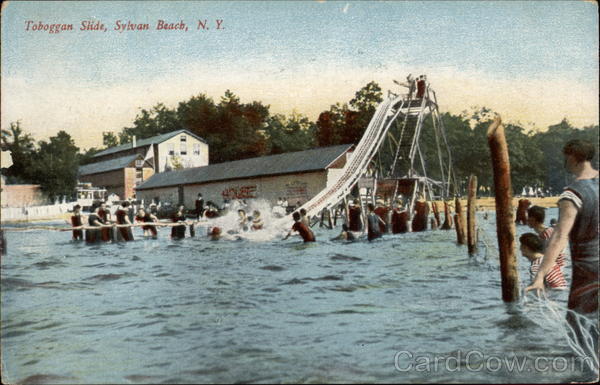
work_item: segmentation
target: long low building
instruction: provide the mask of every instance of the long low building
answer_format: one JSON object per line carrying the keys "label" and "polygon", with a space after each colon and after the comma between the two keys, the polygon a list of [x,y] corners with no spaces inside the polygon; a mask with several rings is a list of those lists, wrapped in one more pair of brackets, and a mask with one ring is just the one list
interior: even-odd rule
{"label": "long low building", "polygon": [[339,145],[296,152],[253,158],[155,174],[136,188],[136,199],[143,199],[147,202],[153,199],[163,202],[182,203],[189,208],[193,207],[198,193],[202,193],[205,202],[211,201],[220,206],[225,200],[242,199],[263,199],[273,204],[280,198],[286,197],[290,205],[294,205],[298,202],[304,203],[330,184],[341,172],[351,152],[352,145]]}

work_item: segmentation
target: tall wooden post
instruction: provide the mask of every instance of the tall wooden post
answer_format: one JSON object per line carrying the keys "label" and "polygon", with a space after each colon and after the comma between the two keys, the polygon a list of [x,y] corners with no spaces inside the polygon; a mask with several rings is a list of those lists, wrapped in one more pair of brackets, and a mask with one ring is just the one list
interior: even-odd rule
{"label": "tall wooden post", "polygon": [[452,219],[448,205],[448,202],[444,200],[444,206],[445,220],[441,228],[441,229],[446,230],[448,230],[452,228]]}
{"label": "tall wooden post", "polygon": [[464,217],[462,213],[462,206],[459,198],[457,196],[455,199],[455,212],[454,219],[457,237],[457,243],[462,245],[466,243],[466,237],[465,230]]}
{"label": "tall wooden post", "polygon": [[477,176],[471,175],[469,179],[468,191],[467,212],[467,232],[468,252],[471,257],[477,252],[477,240],[476,217],[476,202],[477,198],[476,194],[477,190]]}
{"label": "tall wooden post", "polygon": [[516,255],[515,250],[515,233],[516,233],[512,203],[512,190],[510,174],[510,166],[508,149],[503,128],[500,117],[497,117],[488,129],[487,136],[491,154],[494,178],[495,194],[497,235],[499,248],[502,288],[502,297],[505,302],[513,302],[519,300],[519,284]]}

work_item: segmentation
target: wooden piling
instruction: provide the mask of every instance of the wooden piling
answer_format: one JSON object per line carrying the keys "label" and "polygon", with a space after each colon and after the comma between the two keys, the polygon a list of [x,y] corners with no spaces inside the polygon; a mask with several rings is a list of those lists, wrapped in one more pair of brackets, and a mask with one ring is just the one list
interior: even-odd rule
{"label": "wooden piling", "polygon": [[490,148],[494,177],[497,233],[499,249],[502,290],[502,297],[505,302],[513,302],[519,300],[519,282],[515,249],[515,235],[516,231],[512,203],[512,190],[510,174],[510,166],[508,149],[504,132],[500,117],[497,117],[488,129],[487,134],[488,144]]}
{"label": "wooden piling", "polygon": [[[440,215],[438,203],[437,201],[432,201],[432,210],[434,215],[434,219],[436,223],[435,225],[435,229],[437,229],[442,225]],[[432,228],[433,230],[433,225]]]}
{"label": "wooden piling", "polygon": [[448,230],[452,228],[452,218],[447,201],[444,201],[444,211],[445,219],[443,224],[441,227],[442,230]]}
{"label": "wooden piling", "polygon": [[462,206],[459,198],[457,196],[455,199],[455,212],[454,219],[455,227],[457,235],[457,243],[462,245],[466,243],[465,228],[463,221]]}
{"label": "wooden piling", "polygon": [[476,217],[476,204],[477,198],[476,194],[477,190],[477,176],[471,175],[469,179],[468,191],[467,210],[467,234],[468,252],[471,257],[477,252],[477,240]]}

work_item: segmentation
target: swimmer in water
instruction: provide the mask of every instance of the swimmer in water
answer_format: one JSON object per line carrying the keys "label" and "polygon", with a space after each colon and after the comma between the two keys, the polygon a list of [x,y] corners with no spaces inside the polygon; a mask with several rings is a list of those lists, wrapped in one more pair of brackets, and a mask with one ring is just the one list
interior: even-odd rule
{"label": "swimmer in water", "polygon": [[345,241],[349,241],[352,242],[356,240],[356,238],[353,233],[349,231],[348,225],[344,223],[343,225],[342,223],[342,230],[340,234],[336,237],[330,240],[335,241],[341,240]]}
{"label": "swimmer in water", "polygon": [[211,229],[209,229],[207,236],[210,237],[211,241],[216,241],[220,239],[221,237],[221,229],[218,227],[216,226]]}
{"label": "swimmer in water", "polygon": [[[81,214],[81,206],[78,204],[73,207],[73,214],[71,217],[71,225],[74,227],[78,227],[83,225],[83,218]],[[83,240],[83,230],[78,229],[80,230],[73,230],[72,237],[73,240]]]}
{"label": "swimmer in water", "polygon": [[307,215],[307,211],[303,208],[299,211],[301,218],[301,222],[310,228],[311,226],[310,219]]}
{"label": "swimmer in water", "polygon": [[310,228],[301,222],[301,217],[299,212],[293,212],[293,218],[295,222],[292,227],[292,228],[288,233],[282,240],[287,240],[293,231],[297,231],[302,238],[303,238],[304,242],[315,242],[316,240],[314,234]]}
{"label": "swimmer in water", "polygon": [[251,227],[253,231],[260,230],[262,229],[264,224],[262,219],[261,216],[260,211],[256,210],[254,210],[253,213],[252,225]]}
{"label": "swimmer in water", "polygon": [[239,208],[238,213],[238,217],[239,215],[238,221],[239,232],[244,232],[248,231],[248,219],[245,210]]}
{"label": "swimmer in water", "polygon": [[368,240],[371,241],[382,236],[381,229],[380,231],[380,226],[382,223],[385,227],[385,223],[375,212],[375,206],[370,202],[367,207],[368,207],[367,223],[368,225]]}

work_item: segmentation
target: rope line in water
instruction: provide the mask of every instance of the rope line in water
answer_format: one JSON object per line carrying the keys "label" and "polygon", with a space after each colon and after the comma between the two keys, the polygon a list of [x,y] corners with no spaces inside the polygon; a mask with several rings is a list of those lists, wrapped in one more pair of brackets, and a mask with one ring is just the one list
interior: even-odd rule
{"label": "rope line in water", "polygon": [[183,222],[149,222],[126,224],[109,224],[98,226],[90,226],[84,225],[75,227],[55,226],[38,226],[16,227],[2,227],[2,231],[27,231],[40,230],[61,231],[84,230],[96,230],[104,228],[136,227],[148,226],[165,227],[171,227],[187,225],[195,225],[199,223],[206,224],[208,223],[205,221],[187,221]]}
{"label": "rope line in water", "polygon": [[[559,331],[566,340],[570,348],[581,358],[588,364],[595,375],[599,375],[599,361],[598,352],[594,348],[594,333],[597,337],[599,329],[597,324],[591,319],[551,300],[547,296],[546,292],[543,292],[543,298],[533,297],[534,310],[538,311],[541,317],[531,316],[527,317],[542,328],[550,328]],[[566,319],[567,315],[571,317],[574,325]],[[527,296],[523,296],[523,303],[528,302]],[[581,338],[581,342],[577,339],[578,331]],[[529,315],[530,311],[525,313]]]}

